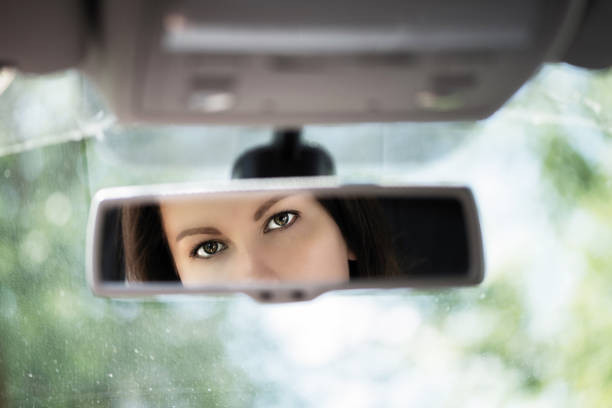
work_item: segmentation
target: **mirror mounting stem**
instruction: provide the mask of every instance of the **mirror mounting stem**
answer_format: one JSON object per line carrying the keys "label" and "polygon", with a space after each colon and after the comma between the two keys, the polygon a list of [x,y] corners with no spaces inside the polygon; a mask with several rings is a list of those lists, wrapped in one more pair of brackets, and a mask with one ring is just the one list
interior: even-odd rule
{"label": "mirror mounting stem", "polygon": [[306,144],[302,140],[302,128],[281,128],[276,130],[273,139],[270,144],[251,149],[242,154],[236,161],[232,170],[232,178],[257,178],[311,176],[326,176],[335,174],[335,167],[330,154],[320,147]]}

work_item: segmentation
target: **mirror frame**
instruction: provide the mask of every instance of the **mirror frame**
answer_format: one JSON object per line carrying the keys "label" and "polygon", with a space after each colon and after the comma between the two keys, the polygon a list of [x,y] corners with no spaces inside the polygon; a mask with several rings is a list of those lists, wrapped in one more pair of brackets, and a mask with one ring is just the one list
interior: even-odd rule
{"label": "mirror frame", "polygon": [[[237,179],[218,182],[165,184],[117,187],[101,189],[93,197],[90,209],[87,232],[86,253],[86,270],[88,282],[95,295],[109,297],[139,297],[182,294],[197,295],[211,295],[243,293],[263,302],[283,302],[313,299],[325,292],[335,290],[404,288],[427,289],[462,286],[475,286],[482,282],[485,272],[483,241],[476,203],[470,187],[450,184],[438,185],[342,184],[337,177],[297,177],[292,178],[258,179]],[[384,281],[367,279],[342,283],[276,283],[220,284],[185,287],[174,283],[151,282],[141,283],[103,282],[100,268],[102,256],[102,215],[108,209],[124,202],[138,203],[167,198],[201,196],[213,193],[241,193],[273,192],[314,192],[321,196],[335,196],[350,195],[375,196],[380,193],[407,198],[450,198],[458,200],[463,209],[468,243],[469,268],[466,277],[430,279],[415,278],[409,279],[403,278]]]}

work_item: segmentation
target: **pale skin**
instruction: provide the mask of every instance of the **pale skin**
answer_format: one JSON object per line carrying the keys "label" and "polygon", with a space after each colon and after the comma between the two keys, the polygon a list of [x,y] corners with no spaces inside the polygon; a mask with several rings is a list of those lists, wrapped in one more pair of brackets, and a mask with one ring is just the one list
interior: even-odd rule
{"label": "pale skin", "polygon": [[334,220],[311,194],[277,195],[254,194],[246,196],[232,196],[161,202],[160,207],[163,226],[182,284],[191,285],[218,283],[259,281],[280,282],[344,282],[349,280],[348,260],[355,260]]}

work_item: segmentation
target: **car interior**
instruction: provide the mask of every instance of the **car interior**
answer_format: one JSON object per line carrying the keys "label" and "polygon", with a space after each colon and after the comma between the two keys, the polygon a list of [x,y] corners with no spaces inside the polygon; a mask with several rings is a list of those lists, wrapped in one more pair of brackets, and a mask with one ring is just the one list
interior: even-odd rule
{"label": "car interior", "polygon": [[612,403],[608,338],[612,333],[610,309],[612,221],[609,203],[612,189],[612,3],[603,0],[331,1],[66,0],[3,0],[0,6],[0,272],[0,406],[462,406],[607,406]]}

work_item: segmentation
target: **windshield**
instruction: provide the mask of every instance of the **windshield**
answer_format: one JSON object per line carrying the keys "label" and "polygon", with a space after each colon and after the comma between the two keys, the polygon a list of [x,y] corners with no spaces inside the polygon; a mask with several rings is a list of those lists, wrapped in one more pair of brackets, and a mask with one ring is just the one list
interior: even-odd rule
{"label": "windshield", "polygon": [[479,287],[430,291],[401,289],[330,292],[312,301],[292,304],[262,305],[243,295],[130,300],[93,297],[85,278],[85,229],[91,194],[101,187],[158,182],[229,179],[233,160],[244,151],[271,139],[271,127],[117,126],[87,80],[72,72],[41,78],[19,77],[0,97],[0,353],[0,405],[31,406],[451,406],[607,406],[612,404],[612,357],[608,343],[612,335],[612,206],[612,71],[591,72],[564,65],[546,66],[493,117],[476,123],[412,123],[306,126],[305,140],[325,146],[335,160],[338,176],[350,182],[459,183],[472,187],[479,207],[484,237],[487,269],[485,280]]}

